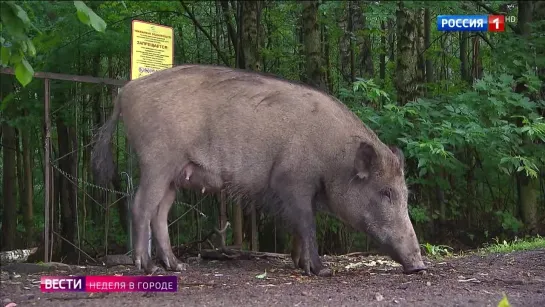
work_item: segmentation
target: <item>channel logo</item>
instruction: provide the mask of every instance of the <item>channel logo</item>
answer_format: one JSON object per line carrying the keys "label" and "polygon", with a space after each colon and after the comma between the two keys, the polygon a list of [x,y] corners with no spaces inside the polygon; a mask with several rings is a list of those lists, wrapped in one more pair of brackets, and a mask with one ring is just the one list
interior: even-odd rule
{"label": "channel logo", "polygon": [[439,15],[437,18],[437,27],[438,31],[452,32],[453,31],[478,32],[505,32],[505,26],[506,16],[502,15]]}

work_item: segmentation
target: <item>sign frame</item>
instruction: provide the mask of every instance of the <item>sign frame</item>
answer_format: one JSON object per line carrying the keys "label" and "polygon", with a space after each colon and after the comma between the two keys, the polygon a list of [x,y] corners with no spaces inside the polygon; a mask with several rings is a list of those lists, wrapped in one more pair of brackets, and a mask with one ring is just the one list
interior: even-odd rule
{"label": "sign frame", "polygon": [[[133,79],[133,71],[138,68],[134,62],[135,58],[134,50],[135,34],[135,23],[138,23],[157,27],[167,29],[171,32],[171,36],[172,38],[170,43],[170,47],[172,51],[172,55],[171,56],[172,60],[171,67],[168,68],[174,67],[174,60],[175,46],[174,39],[175,39],[174,35],[174,31],[173,27],[171,27],[159,24],[144,21],[135,19],[133,19],[131,23],[131,29],[130,52],[130,63],[129,80],[135,80],[142,77],[146,76],[146,75],[139,77]],[[147,74],[148,75],[154,72]],[[167,68],[163,68],[162,70]]]}

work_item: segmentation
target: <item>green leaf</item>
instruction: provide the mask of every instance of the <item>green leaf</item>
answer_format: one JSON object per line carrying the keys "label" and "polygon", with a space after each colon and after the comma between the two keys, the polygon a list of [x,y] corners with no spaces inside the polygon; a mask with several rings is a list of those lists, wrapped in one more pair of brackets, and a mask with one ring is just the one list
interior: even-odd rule
{"label": "green leaf", "polygon": [[34,71],[32,67],[24,57],[20,62],[15,65],[15,74],[17,79],[23,86],[24,87],[29,83],[30,83],[34,74]]}
{"label": "green leaf", "polygon": [[0,104],[0,111],[3,111],[8,105],[11,100],[13,100],[14,94],[12,91],[11,93],[10,93],[4,97]]}
{"label": "green leaf", "polygon": [[95,30],[100,32],[104,32],[107,26],[103,19],[98,16],[93,10],[86,6],[86,4],[82,1],[74,1],[74,4],[77,10],[77,15],[81,22],[87,25],[91,25]]}
{"label": "green leaf", "polygon": [[34,57],[35,55],[36,57],[36,50],[34,46],[34,45],[30,39],[27,39],[26,42],[27,50],[29,55]]}
{"label": "green leaf", "polygon": [[262,274],[257,275],[256,278],[260,279],[264,279],[267,275],[266,269],[265,272]]}
{"label": "green leaf", "polygon": [[17,39],[25,39],[26,37],[24,30],[24,25],[20,18],[15,15],[14,14],[13,10],[5,9],[1,9],[0,14],[1,24],[5,27],[8,33],[13,37]]}
{"label": "green leaf", "polygon": [[77,16],[80,21],[85,24],[88,25],[90,24],[90,19],[87,13],[81,11],[77,11]]}
{"label": "green leaf", "polygon": [[105,21],[95,13],[92,11],[91,10],[89,15],[91,19],[91,24],[95,30],[99,31],[100,32],[104,32],[107,26]]}
{"label": "green leaf", "polygon": [[9,62],[9,60],[11,56],[11,49],[3,46],[0,49],[0,65],[5,66],[7,66]]}
{"label": "green leaf", "polygon": [[7,3],[12,9],[16,16],[23,22],[25,26],[30,26],[31,24],[31,22],[26,12],[18,5],[11,2],[7,2]]}
{"label": "green leaf", "polygon": [[503,297],[501,301],[498,303],[498,307],[509,307],[511,306],[508,300],[506,295],[504,294],[506,293],[503,293]]}

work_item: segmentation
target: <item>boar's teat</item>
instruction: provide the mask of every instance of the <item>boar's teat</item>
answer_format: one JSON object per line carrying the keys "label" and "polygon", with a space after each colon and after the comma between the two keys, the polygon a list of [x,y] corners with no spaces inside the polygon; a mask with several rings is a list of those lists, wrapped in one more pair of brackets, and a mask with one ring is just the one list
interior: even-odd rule
{"label": "boar's teat", "polygon": [[192,162],[188,162],[182,167],[180,176],[177,180],[176,184],[182,187],[199,191],[203,194],[207,191],[211,193],[219,191],[223,186],[223,181],[220,175],[214,172],[208,170],[201,166],[197,164]]}

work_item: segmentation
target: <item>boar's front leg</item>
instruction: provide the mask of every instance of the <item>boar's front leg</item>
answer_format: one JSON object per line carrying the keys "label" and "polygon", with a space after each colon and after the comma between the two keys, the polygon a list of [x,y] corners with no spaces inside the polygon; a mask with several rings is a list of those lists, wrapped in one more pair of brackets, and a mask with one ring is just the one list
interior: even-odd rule
{"label": "boar's front leg", "polygon": [[279,197],[283,207],[283,216],[292,229],[292,233],[296,239],[292,247],[292,258],[296,266],[304,270],[305,274],[310,275],[312,273],[319,276],[329,276],[329,270],[325,269],[319,257],[316,239],[316,232],[315,217],[312,204],[313,184],[304,184],[305,179],[293,178],[289,172],[280,172],[277,170],[273,174],[271,185]]}
{"label": "boar's front leg", "polygon": [[166,269],[173,271],[181,271],[186,269],[186,264],[179,261],[174,254],[170,243],[170,239],[168,231],[168,213],[175,199],[176,191],[172,185],[170,185],[166,192],[157,209],[157,213],[151,217],[151,225],[154,235],[159,259],[161,259]]}
{"label": "boar's front leg", "polygon": [[[304,270],[307,275],[308,273],[306,270],[306,265],[304,257],[302,257],[304,252],[304,239],[300,237],[295,231],[292,235],[292,240],[291,244],[292,246],[291,257],[295,267],[299,268]],[[316,263],[311,261],[311,271],[318,276],[324,277],[331,276],[331,270],[324,267],[321,263],[320,259],[318,258]],[[317,255],[317,245],[315,240],[312,245],[316,250]]]}

